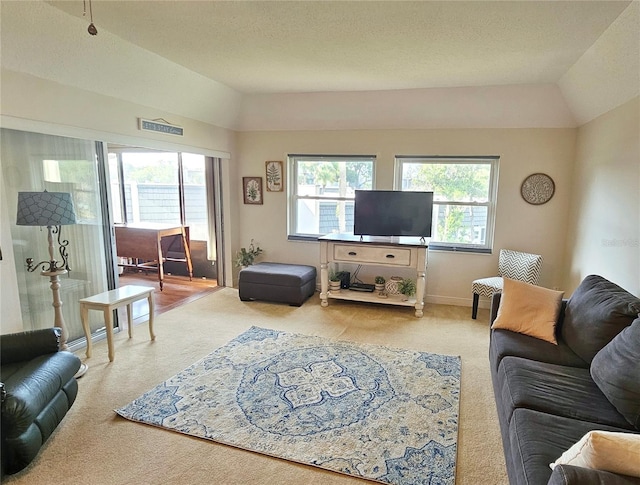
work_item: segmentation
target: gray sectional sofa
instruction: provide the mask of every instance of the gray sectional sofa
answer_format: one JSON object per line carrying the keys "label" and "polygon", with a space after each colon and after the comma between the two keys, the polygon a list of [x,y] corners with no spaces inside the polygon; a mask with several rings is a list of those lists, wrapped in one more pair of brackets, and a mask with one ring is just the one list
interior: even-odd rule
{"label": "gray sectional sofa", "polygon": [[[600,276],[592,275],[585,278],[568,300],[563,300],[555,329],[557,345],[522,333],[496,328],[491,329],[490,356],[491,371],[509,480],[512,485],[565,484],[640,484],[640,478],[571,465],[558,465],[552,470],[549,465],[591,430],[600,430],[639,434],[640,430],[640,299]],[[491,323],[495,320],[502,295],[495,294],[492,302]]]}

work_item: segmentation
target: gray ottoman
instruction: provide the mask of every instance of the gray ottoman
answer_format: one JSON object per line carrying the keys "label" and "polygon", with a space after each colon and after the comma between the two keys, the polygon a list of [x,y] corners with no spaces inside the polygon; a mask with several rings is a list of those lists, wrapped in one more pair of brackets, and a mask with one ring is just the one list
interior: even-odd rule
{"label": "gray ottoman", "polygon": [[314,266],[264,262],[243,268],[239,273],[239,296],[242,301],[253,300],[260,300],[287,303],[291,305],[300,306],[309,297],[314,294],[316,286],[316,270]]}

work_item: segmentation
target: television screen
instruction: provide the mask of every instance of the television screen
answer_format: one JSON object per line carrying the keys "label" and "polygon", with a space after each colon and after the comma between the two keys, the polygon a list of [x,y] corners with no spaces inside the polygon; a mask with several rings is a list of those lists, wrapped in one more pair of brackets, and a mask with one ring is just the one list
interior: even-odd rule
{"label": "television screen", "polygon": [[355,190],[354,219],[354,235],[383,236],[406,236],[431,237],[433,204],[433,192],[415,192],[372,190]]}

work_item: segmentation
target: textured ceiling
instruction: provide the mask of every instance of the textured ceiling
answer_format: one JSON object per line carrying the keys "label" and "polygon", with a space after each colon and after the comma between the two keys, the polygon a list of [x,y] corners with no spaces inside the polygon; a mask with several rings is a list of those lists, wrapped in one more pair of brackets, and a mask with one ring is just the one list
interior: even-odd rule
{"label": "textured ceiling", "polygon": [[[93,19],[98,31],[105,30],[173,62],[243,93],[277,93],[386,90],[519,84],[556,83],[593,44],[628,5],[630,1],[586,1],[410,2],[394,1],[374,2],[352,1],[325,2],[307,1],[288,2],[258,1],[108,1],[92,0]],[[47,1],[72,16],[83,17],[83,1]]]}

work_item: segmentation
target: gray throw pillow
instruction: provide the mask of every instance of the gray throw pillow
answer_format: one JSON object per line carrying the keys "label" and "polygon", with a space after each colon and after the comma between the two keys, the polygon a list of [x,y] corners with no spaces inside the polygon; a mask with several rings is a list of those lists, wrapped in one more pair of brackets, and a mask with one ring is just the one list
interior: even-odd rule
{"label": "gray throw pillow", "polygon": [[631,425],[640,431],[640,318],[637,318],[631,325],[623,330],[613,340],[597,353],[592,361],[590,369],[592,378],[606,397]]}
{"label": "gray throw pillow", "polygon": [[587,363],[591,362],[596,353],[606,345],[636,318],[640,312],[640,299],[613,283],[600,276],[590,275],[585,278],[570,298],[567,304],[561,331],[562,337],[570,348],[574,352]]}

